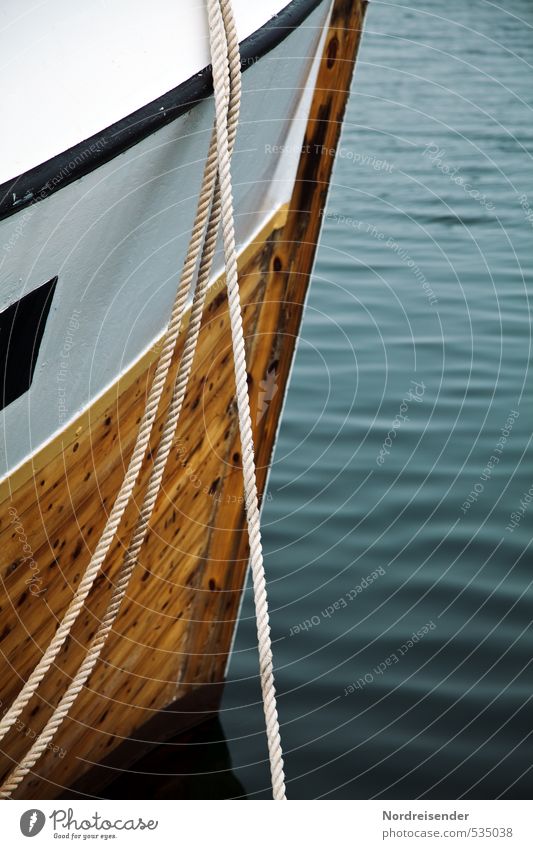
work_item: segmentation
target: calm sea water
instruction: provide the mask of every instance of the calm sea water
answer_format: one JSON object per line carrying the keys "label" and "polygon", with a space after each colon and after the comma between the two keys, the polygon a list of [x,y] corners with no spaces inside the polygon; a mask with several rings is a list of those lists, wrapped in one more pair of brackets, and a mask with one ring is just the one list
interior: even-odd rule
{"label": "calm sea water", "polygon": [[[530,377],[533,222],[527,220],[528,202],[533,210],[533,4],[528,0],[509,0],[504,4],[475,0],[406,0],[402,3],[371,1],[328,206],[328,211],[263,514],[277,680],[289,794],[293,798],[530,797],[533,780],[533,573],[529,548],[533,512],[532,421]],[[236,776],[249,798],[269,797],[269,777],[258,683],[253,608],[247,589],[221,717]]]}

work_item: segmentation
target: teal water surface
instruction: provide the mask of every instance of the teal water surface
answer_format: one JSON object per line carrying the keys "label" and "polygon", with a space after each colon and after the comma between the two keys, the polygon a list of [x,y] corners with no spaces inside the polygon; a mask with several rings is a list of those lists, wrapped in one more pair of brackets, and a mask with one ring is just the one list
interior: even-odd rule
{"label": "teal water surface", "polygon": [[[334,175],[325,223],[263,513],[264,535],[280,714],[290,798],[530,797],[533,778],[533,572],[530,553],[533,500],[530,307],[533,248],[533,4],[528,0],[499,4],[482,0],[407,0],[403,3],[371,1]],[[252,597],[247,588],[221,716],[236,775],[249,798],[269,797],[269,777],[258,682]]]}

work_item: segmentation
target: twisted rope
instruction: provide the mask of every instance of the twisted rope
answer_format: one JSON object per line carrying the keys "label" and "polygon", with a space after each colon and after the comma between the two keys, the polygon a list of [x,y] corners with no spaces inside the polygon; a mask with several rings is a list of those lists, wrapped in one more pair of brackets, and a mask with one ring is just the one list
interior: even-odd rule
{"label": "twisted rope", "polygon": [[286,799],[282,752],[276,703],[265,574],[262,551],[253,443],[241,308],[238,281],[231,175],[231,154],[226,120],[227,106],[225,79],[229,75],[228,50],[220,0],[208,0],[208,11],[215,100],[218,167],[222,208],[222,224],[227,288],[233,348],[239,427],[241,440],[245,499],[257,626],[260,673],[274,800]]}
{"label": "twisted rope", "polygon": [[229,166],[237,129],[241,90],[239,47],[230,0],[216,0],[209,7],[216,113],[215,131],[212,136],[192,235],[169,325],[128,470],[101,538],[80,585],[48,649],[0,724],[0,741],[16,720],[41,682],[64,642],[88,594],[107,553],[133,490],[144,457],[181,326],[184,307],[202,241],[207,213],[210,209],[185,344],[155,461],[151,471],[139,516],[105,614],[90,644],[84,659],[57,707],[25,757],[12,771],[0,789],[0,797],[9,798],[48,747],[93,670],[115,621],[137,562],[159,492],[187,388],[200,328],[206,292],[215,252],[218,227],[222,216],[227,279],[243,460],[244,484],[257,615],[260,664],[274,798],[285,799],[285,789],[274,685],[265,580],[260,538],[258,505],[241,313],[238,286],[230,170]]}

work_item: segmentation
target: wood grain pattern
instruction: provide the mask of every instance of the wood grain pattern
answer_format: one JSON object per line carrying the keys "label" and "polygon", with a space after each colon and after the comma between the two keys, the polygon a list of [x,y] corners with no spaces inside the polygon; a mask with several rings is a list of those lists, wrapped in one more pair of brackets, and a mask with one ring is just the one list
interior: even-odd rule
{"label": "wood grain pattern", "polygon": [[[223,679],[247,566],[248,550],[243,503],[241,453],[236,413],[231,341],[225,289],[214,287],[207,305],[189,386],[172,453],[141,558],[114,629],[97,666],[50,749],[18,791],[19,798],[55,797],[164,706]],[[113,393],[87,413],[83,426],[69,430],[53,451],[48,447],[43,467],[33,474],[15,476],[3,493],[0,526],[2,557],[0,600],[0,711],[6,709],[46,647],[89,560],[123,476],[129,458],[154,367],[151,362],[133,380],[131,375],[116,384]],[[334,158],[329,151],[337,145],[362,26],[364,3],[335,0],[286,224],[274,227],[265,239],[256,241],[240,264],[240,285],[260,493],[263,491],[313,262]],[[146,464],[103,571],[52,670],[3,745],[0,772],[4,773],[22,756],[60,698],[100,620],[133,525],[150,466]],[[155,449],[172,386],[168,383],[150,448]],[[265,407],[264,387],[275,379],[276,391]],[[171,377],[175,374],[182,343],[180,339]]]}

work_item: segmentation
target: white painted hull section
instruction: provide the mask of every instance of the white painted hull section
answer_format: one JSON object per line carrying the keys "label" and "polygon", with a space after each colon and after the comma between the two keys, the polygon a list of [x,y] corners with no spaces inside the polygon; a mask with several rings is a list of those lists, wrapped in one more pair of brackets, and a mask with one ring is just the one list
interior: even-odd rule
{"label": "white painted hull section", "polygon": [[[0,7],[0,41],[3,112],[10,119],[0,139],[0,184],[61,153],[149,103],[199,72],[210,63],[206,0],[96,0],[90,4],[68,0],[2,0]],[[232,0],[239,42],[256,31],[288,4],[289,0]]]}
{"label": "white painted hull section", "polygon": [[[58,281],[30,390],[0,412],[0,476],[5,476],[59,432],[123,373],[159,338],[165,326],[174,297],[194,215],[213,118],[212,97],[114,159],[34,205],[23,209],[0,222],[0,311],[57,275]],[[306,123],[330,2],[326,0],[284,41],[245,71],[243,78],[243,102],[233,166],[237,240],[242,250],[278,207],[289,200]],[[219,252],[213,279],[222,265]]]}

